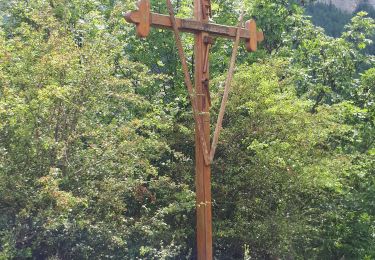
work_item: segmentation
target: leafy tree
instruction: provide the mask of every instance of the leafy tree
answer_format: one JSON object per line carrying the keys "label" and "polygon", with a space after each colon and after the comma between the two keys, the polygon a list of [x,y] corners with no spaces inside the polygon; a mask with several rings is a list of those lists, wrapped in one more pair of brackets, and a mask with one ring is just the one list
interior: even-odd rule
{"label": "leafy tree", "polygon": [[[2,32],[1,58],[0,127],[0,258],[5,259],[46,259],[50,258],[67,259],[87,259],[151,257],[160,258],[176,255],[182,251],[189,253],[185,242],[190,230],[189,225],[183,224],[194,207],[194,196],[187,184],[174,182],[171,177],[158,173],[158,165],[162,165],[167,158],[176,156],[160,134],[161,130],[171,128],[171,119],[158,104],[151,104],[147,95],[139,95],[160,82],[161,76],[150,74],[149,70],[141,64],[132,62],[121,56],[122,50],[116,34],[107,32],[107,19],[96,10],[81,11],[85,19],[72,30],[56,13],[55,7],[43,1],[33,1],[29,9],[17,5],[8,10],[10,15],[17,14],[9,36]],[[77,41],[76,31],[81,31],[83,41]]]}
{"label": "leafy tree", "polygon": [[363,53],[362,50],[372,42],[368,39],[374,34],[374,20],[370,18],[365,18],[366,13],[359,13],[346,28],[346,30],[340,38],[332,38],[325,35],[321,30],[317,29],[308,21],[304,19],[300,19],[300,24],[286,40],[292,48],[291,53],[288,47],[285,54],[284,50],[279,54],[291,57],[293,61],[292,74],[296,76],[297,90],[299,95],[314,100],[312,111],[316,111],[316,109],[321,103],[330,104],[336,103],[346,100],[352,100],[355,94],[356,85],[360,74],[366,67],[372,66],[373,62],[373,57]]}
{"label": "leafy tree", "polygon": [[[219,259],[242,259],[245,245],[248,246],[251,256],[257,259],[276,257],[316,258],[320,255],[329,258],[344,254],[337,248],[332,248],[324,243],[330,243],[331,236],[324,233],[328,227],[320,224],[318,217],[326,218],[327,209],[333,206],[332,198],[340,198],[344,193],[342,189],[343,181],[353,162],[350,156],[338,151],[335,143],[338,136],[346,135],[353,129],[339,118],[342,105],[321,107],[316,114],[310,113],[311,102],[298,99],[293,84],[293,79],[286,75],[287,61],[274,60],[261,64],[254,64],[250,70],[244,68],[238,73],[233,92],[241,95],[233,94],[229,106],[228,116],[224,125],[223,145],[220,147],[214,169],[215,175],[214,182],[216,246]],[[370,248],[371,237],[367,237],[367,245],[361,249]],[[354,229],[353,234],[361,234]],[[344,223],[348,228],[351,223]],[[339,214],[334,210],[331,214]],[[319,240],[324,241],[322,245]]]}
{"label": "leafy tree", "polygon": [[[134,8],[134,1],[76,1],[56,0],[0,1],[2,21],[0,25],[0,259],[194,259],[196,253],[195,236],[195,217],[193,124],[171,32],[153,29],[148,39],[136,39],[133,25],[127,25],[122,16],[123,12]],[[366,54],[374,29],[374,21],[361,13],[352,19],[339,38],[332,38],[316,27],[304,15],[300,2],[257,0],[243,3],[250,19],[252,15],[266,34],[266,40],[259,52],[248,54],[241,48],[238,61],[239,67],[224,124],[222,137],[213,169],[214,242],[216,258],[221,259],[243,259],[247,257],[258,259],[288,258],[297,259],[374,259],[375,201],[374,176],[374,81],[373,57]],[[213,101],[212,119],[216,116],[222,91],[221,86],[230,55],[232,42],[220,39],[214,47],[211,62],[214,79],[211,85]],[[236,24],[241,1],[213,1],[214,22]],[[191,1],[175,0],[176,14],[183,17],[191,16]],[[184,35],[184,43],[193,70],[192,36]],[[159,1],[151,1],[154,11],[166,13],[165,4]]]}

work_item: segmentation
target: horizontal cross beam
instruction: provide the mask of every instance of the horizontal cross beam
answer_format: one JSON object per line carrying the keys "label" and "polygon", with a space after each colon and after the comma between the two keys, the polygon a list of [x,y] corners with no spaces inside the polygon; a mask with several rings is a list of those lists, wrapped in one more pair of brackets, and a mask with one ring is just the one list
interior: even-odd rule
{"label": "horizontal cross beam", "polygon": [[[126,22],[137,24],[137,33],[139,37],[147,37],[150,31],[150,26],[161,28],[172,29],[172,24],[169,16],[150,12],[150,7],[149,0],[141,0],[138,4],[139,10],[129,12],[125,16]],[[235,39],[237,31],[237,27],[221,25],[212,23],[205,23],[191,19],[180,19],[176,18],[176,22],[177,26],[180,31],[193,33],[206,32],[212,35],[226,38]],[[240,33],[240,38],[245,40],[246,44],[247,50],[252,52],[257,50],[257,44],[265,39],[262,32],[257,32],[256,23],[253,19],[246,22],[245,28],[241,28]]]}

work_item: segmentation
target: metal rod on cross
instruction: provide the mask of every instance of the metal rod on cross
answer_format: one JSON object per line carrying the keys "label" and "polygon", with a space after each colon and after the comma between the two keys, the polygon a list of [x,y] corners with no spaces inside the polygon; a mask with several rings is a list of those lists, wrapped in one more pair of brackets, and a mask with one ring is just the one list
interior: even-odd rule
{"label": "metal rod on cross", "polygon": [[[256,51],[258,42],[263,41],[264,37],[262,32],[257,31],[255,20],[250,20],[245,23],[245,28],[208,23],[211,15],[211,0],[194,0],[194,19],[180,19],[174,17],[173,10],[170,0],[166,0],[170,16],[150,12],[150,0],[140,0],[137,5],[138,10],[127,13],[124,18],[129,22],[136,24],[136,29],[138,37],[146,37],[149,35],[151,26],[161,28],[172,29],[174,32],[178,49],[184,72],[185,80],[192,104],[195,124],[195,164],[196,178],[197,246],[197,260],[208,260],[213,258],[212,243],[212,213],[211,190],[211,164],[218,140],[222,121],[228,96],[230,84],[234,69],[234,62],[237,51],[238,43],[240,39],[245,40],[247,51]],[[221,37],[233,39],[236,42],[234,48],[220,112],[215,132],[212,149],[209,152],[210,144],[210,115],[209,68],[209,55],[210,47],[213,43],[212,37]],[[185,58],[179,33],[181,31],[195,34],[194,55],[195,59],[194,64],[194,77],[195,89],[193,89]]]}

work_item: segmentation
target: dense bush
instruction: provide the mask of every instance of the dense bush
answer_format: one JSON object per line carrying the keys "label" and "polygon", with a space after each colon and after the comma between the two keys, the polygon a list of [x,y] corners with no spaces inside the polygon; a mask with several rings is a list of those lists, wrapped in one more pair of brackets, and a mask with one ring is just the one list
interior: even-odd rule
{"label": "dense bush", "polygon": [[[58,0],[0,1],[2,21],[0,25],[0,259],[194,259],[196,254],[195,235],[195,216],[193,124],[172,35],[155,29],[147,40],[136,39],[133,26],[124,23],[121,13],[134,7],[133,1],[78,1]],[[214,251],[217,259],[375,259],[374,235],[375,229],[375,87],[374,58],[364,51],[373,46],[370,40],[374,32],[374,20],[361,13],[351,19],[336,38],[329,37],[309,21],[298,4],[287,1],[244,1],[248,14],[257,17],[259,26],[265,30],[267,40],[257,53],[248,54],[242,49],[213,170]],[[211,84],[213,102],[212,119],[216,118],[231,42],[218,40],[212,54],[213,79]],[[239,1],[214,1],[215,22],[235,24]],[[189,16],[191,3],[187,1],[175,1],[180,16]],[[191,55],[192,37],[184,36],[187,53]],[[162,11],[166,8],[161,2],[153,1],[153,8]]]}

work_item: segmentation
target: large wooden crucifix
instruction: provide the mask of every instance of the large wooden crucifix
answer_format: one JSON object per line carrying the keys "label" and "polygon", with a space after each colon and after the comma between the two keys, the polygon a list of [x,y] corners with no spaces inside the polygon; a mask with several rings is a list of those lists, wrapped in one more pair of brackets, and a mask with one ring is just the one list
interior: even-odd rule
{"label": "large wooden crucifix", "polygon": [[[195,147],[196,191],[197,233],[197,256],[198,260],[210,260],[213,258],[212,245],[212,217],[211,182],[211,163],[213,159],[221,126],[222,117],[224,113],[226,100],[223,97],[222,107],[216,128],[213,143],[210,150],[210,114],[209,116],[211,102],[209,88],[209,54],[210,48],[213,43],[213,37],[223,37],[236,40],[237,46],[240,39],[245,40],[247,50],[252,52],[257,50],[257,44],[264,39],[263,33],[257,31],[255,21],[251,20],[247,21],[244,28],[240,27],[228,26],[209,23],[209,18],[211,15],[211,5],[210,0],[194,0],[194,19],[179,19],[174,17],[173,10],[171,6],[170,0],[167,0],[170,16],[150,12],[150,0],[140,0],[137,5],[138,10],[127,13],[124,18],[129,22],[136,24],[136,29],[138,37],[148,37],[151,27],[150,26],[174,30],[185,75],[185,82],[187,85],[193,109],[193,113],[195,121]],[[183,53],[181,41],[178,35],[179,31],[193,33],[195,34],[194,56],[195,74],[194,78],[195,88],[191,87],[190,75],[188,75],[186,61],[183,57]]]}

